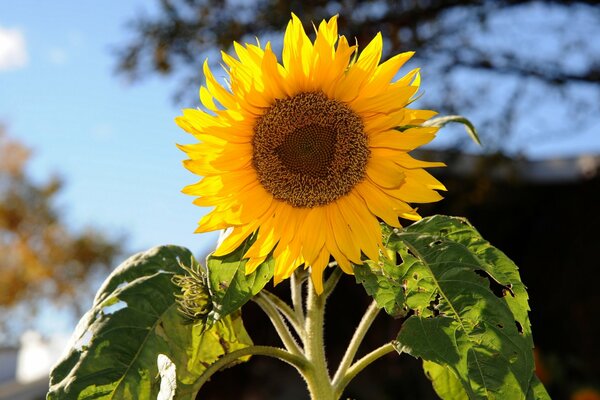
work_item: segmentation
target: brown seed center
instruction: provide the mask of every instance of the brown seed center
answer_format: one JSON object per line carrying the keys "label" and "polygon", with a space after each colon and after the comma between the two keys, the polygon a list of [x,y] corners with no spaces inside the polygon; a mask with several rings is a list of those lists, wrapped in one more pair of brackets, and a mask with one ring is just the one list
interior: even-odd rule
{"label": "brown seed center", "polygon": [[361,117],[343,103],[329,98],[321,92],[305,92],[286,99],[278,99],[257,121],[254,127],[253,148],[253,165],[257,173],[259,181],[276,199],[284,201],[295,207],[303,207],[310,208],[327,204],[349,193],[355,185],[363,179],[369,155],[368,143]]}
{"label": "brown seed center", "polygon": [[335,144],[337,134],[336,130],[313,123],[296,129],[285,137],[282,144],[274,150],[283,164],[290,172],[295,173],[325,178],[328,173],[331,164],[334,158]]}

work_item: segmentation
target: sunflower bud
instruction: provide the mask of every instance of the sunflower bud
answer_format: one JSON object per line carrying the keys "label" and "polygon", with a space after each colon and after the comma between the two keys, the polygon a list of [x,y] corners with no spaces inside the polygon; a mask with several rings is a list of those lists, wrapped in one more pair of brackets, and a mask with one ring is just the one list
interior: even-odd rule
{"label": "sunflower bud", "polygon": [[195,323],[199,322],[206,323],[208,314],[212,311],[212,303],[208,286],[207,277],[205,272],[198,263],[193,261],[190,267],[181,264],[181,267],[185,270],[186,274],[182,275],[175,275],[173,278],[173,283],[180,288],[180,294],[174,295],[179,306],[179,310],[190,322]]}

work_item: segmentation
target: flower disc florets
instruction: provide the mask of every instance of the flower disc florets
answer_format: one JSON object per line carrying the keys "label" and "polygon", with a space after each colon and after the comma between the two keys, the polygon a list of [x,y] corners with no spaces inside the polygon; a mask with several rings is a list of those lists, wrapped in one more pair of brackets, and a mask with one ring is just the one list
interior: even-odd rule
{"label": "flower disc florets", "polygon": [[312,207],[325,205],[334,201],[350,192],[354,186],[364,178],[369,152],[367,138],[361,118],[346,105],[328,97],[320,92],[300,93],[287,99],[279,99],[261,116],[257,120],[252,141],[253,151],[252,163],[257,172],[259,182],[275,199],[283,201],[295,207]]}

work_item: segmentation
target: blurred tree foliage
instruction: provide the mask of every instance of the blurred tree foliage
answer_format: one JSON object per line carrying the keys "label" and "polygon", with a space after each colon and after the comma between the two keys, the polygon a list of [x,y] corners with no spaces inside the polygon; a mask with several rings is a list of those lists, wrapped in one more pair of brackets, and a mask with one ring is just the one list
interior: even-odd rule
{"label": "blurred tree foliage", "polygon": [[[55,204],[56,197],[63,185],[59,178],[53,178],[43,183],[34,182],[25,172],[31,153],[27,147],[7,135],[4,129],[0,124],[0,313],[0,337],[7,335],[9,311],[19,305],[27,305],[29,317],[35,314],[36,307],[48,301],[74,306],[77,313],[81,313],[79,300],[86,294],[88,299],[92,284],[89,279],[94,272],[105,271],[114,264],[113,260],[121,251],[121,242],[92,229],[81,232],[74,232],[66,226]],[[22,321],[28,316],[23,315]]]}
{"label": "blurred tree foliage", "polygon": [[218,49],[230,49],[233,40],[253,42],[256,35],[263,41],[272,40],[275,50],[281,45],[281,32],[289,20],[292,10],[309,26],[308,21],[319,21],[339,12],[340,32],[364,45],[380,30],[383,34],[385,55],[410,50],[417,50],[416,61],[411,65],[422,67],[426,94],[419,106],[430,107],[446,114],[459,113],[471,117],[482,134],[486,150],[492,152],[507,150],[514,152],[550,139],[559,139],[598,122],[600,87],[600,42],[591,38],[600,36],[600,9],[595,1],[442,0],[306,0],[159,0],[155,14],[141,13],[129,23],[133,37],[117,49],[118,71],[135,80],[152,74],[175,75],[182,83],[176,97],[179,102],[184,94],[183,105],[198,104],[195,95],[202,81],[201,64],[207,56],[215,67],[220,60]]}

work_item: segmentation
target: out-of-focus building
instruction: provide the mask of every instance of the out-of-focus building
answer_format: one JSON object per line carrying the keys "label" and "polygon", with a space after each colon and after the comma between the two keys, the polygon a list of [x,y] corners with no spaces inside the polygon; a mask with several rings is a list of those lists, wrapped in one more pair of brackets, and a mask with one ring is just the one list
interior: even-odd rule
{"label": "out-of-focus building", "polygon": [[0,348],[0,400],[44,400],[47,392],[49,380],[48,376],[51,368],[63,352],[68,339],[60,336],[44,339],[38,332],[28,331],[22,335],[20,347],[8,347]]}

